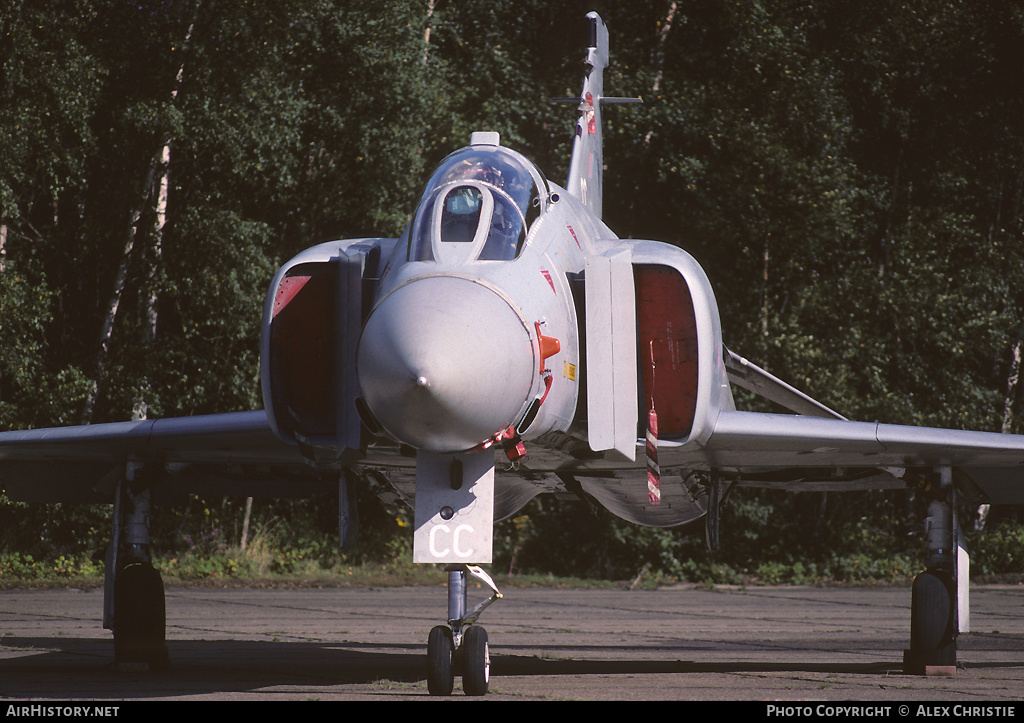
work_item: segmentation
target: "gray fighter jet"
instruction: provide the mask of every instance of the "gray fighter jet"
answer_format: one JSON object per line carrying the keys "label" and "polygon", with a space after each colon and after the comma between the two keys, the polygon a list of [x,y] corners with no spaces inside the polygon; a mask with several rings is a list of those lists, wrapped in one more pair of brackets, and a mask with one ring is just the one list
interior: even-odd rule
{"label": "gray fighter jet", "polygon": [[[538,494],[574,494],[642,526],[674,526],[705,518],[709,543],[716,546],[720,501],[736,484],[812,491],[917,487],[929,494],[927,570],[915,581],[906,667],[916,673],[955,665],[957,633],[968,630],[966,556],[954,511],[955,494],[991,504],[1024,502],[1024,436],[851,422],[725,348],[718,308],[706,275],[690,254],[664,242],[620,239],[602,220],[602,107],[634,100],[603,96],[602,73],[608,63],[608,32],[599,15],[590,13],[588,48],[568,181],[559,187],[493,132],[477,132],[435,170],[402,237],[332,241],[309,249],[282,266],[269,289],[263,317],[261,375],[264,411],[0,433],[0,474],[12,499],[113,502],[115,511],[103,624],[113,630],[116,660],[165,665],[163,585],[147,559],[149,507],[182,492],[294,495],[325,479],[338,482],[344,504],[354,485],[368,485],[389,499],[402,498],[415,509],[414,560],[448,566],[449,614],[428,636],[428,680],[431,693],[451,694],[456,661],[461,661],[465,693],[484,694],[489,680],[488,639],[477,617],[502,595],[480,566],[490,562],[494,521],[513,515]],[[733,402],[733,384],[755,392],[792,413],[738,412]],[[490,588],[491,596],[469,609],[466,576],[476,576]],[[341,538],[350,533],[342,510]]]}

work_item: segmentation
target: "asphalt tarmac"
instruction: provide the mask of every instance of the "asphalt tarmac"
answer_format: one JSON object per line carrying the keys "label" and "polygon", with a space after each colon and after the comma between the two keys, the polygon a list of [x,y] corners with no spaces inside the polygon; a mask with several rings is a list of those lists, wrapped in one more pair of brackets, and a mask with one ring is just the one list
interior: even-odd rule
{"label": "asphalt tarmac", "polygon": [[[484,699],[464,697],[458,677],[452,700],[520,701],[613,700],[764,701],[870,701],[887,706],[915,700],[977,706],[1008,705],[1012,716],[1024,713],[1024,586],[978,586],[971,589],[971,631],[958,639],[958,668],[952,677],[904,675],[902,655],[909,642],[910,588],[721,587],[713,590],[685,586],[651,591],[509,588],[480,618],[490,637],[491,669],[490,693]],[[101,628],[102,590],[0,590],[0,711],[15,701],[439,700],[428,695],[424,676],[428,630],[443,620],[447,610],[444,586],[365,589],[240,589],[168,588],[166,595],[169,671],[114,666],[111,633]],[[470,588],[470,606],[486,597],[482,589]]]}

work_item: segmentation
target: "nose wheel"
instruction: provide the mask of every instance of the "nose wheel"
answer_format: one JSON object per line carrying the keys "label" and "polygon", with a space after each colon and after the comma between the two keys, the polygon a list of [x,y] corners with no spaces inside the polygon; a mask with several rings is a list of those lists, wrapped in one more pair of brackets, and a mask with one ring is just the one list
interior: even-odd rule
{"label": "nose wheel", "polygon": [[431,695],[447,696],[453,692],[454,684],[455,648],[452,631],[448,626],[438,625],[431,629],[428,639],[428,674],[427,678],[428,690]]}
{"label": "nose wheel", "polygon": [[[487,693],[489,684],[490,664],[488,636],[485,629],[475,624],[481,612],[496,600],[502,597],[490,577],[480,568],[467,565],[451,565],[446,568],[448,575],[448,595],[449,625],[437,625],[429,632],[427,655],[427,676],[428,692],[432,695],[446,696],[453,694],[455,673],[461,671],[464,693],[471,696],[481,696]],[[467,594],[466,577],[468,573],[485,584],[492,592],[490,596],[467,613]]]}

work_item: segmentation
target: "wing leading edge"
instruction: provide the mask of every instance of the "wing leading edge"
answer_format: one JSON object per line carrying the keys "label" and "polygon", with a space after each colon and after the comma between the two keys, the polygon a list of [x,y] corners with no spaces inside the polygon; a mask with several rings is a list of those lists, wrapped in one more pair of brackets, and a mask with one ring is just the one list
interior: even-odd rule
{"label": "wing leading edge", "polygon": [[30,501],[109,502],[128,462],[155,462],[166,478],[164,488],[176,492],[203,492],[233,494],[300,494],[293,481],[310,476],[308,466],[296,446],[285,444],[275,436],[263,411],[244,412],[7,432],[0,434],[0,474],[6,494],[12,499]]}
{"label": "wing leading edge", "polygon": [[[743,485],[781,487],[795,491],[902,488],[906,470],[955,467],[962,488],[991,504],[1024,504],[1024,438],[1018,435],[850,421],[838,416],[816,416],[810,406],[807,415],[721,410],[703,439],[681,444],[671,440],[658,440],[662,467],[715,470],[734,476]],[[0,433],[0,474],[9,498],[28,501],[108,502],[128,461],[157,462],[167,477],[163,488],[180,492],[291,496],[309,493],[303,482],[315,478],[315,471],[298,446],[282,442],[273,431],[263,411],[233,413]],[[620,472],[645,464],[641,441],[636,462],[589,460],[576,473],[593,474],[603,469]],[[393,466],[393,453],[381,458],[371,449],[363,464]],[[535,446],[535,461],[545,455]]]}
{"label": "wing leading edge", "polygon": [[[998,433],[929,428],[843,420],[800,415],[731,411],[722,411],[703,449],[710,463],[718,469],[732,470],[756,480],[763,473],[768,480],[771,470],[858,470],[875,469],[887,471],[893,479],[908,470],[951,467],[966,475],[975,488],[967,490],[976,495],[980,492],[992,504],[1024,504],[1024,437]],[[799,474],[791,489],[812,489],[810,483],[801,485]],[[897,486],[879,479],[878,488]]]}

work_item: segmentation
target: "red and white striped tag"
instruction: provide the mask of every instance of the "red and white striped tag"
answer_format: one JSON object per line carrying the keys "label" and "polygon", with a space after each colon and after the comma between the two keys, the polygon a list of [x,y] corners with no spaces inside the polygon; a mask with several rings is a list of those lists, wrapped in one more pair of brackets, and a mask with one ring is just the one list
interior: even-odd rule
{"label": "red and white striped tag", "polygon": [[658,429],[657,424],[657,414],[653,407],[648,411],[648,420],[646,440],[648,495],[650,504],[658,505],[661,499],[660,486],[660,468],[658,463],[657,446]]}

